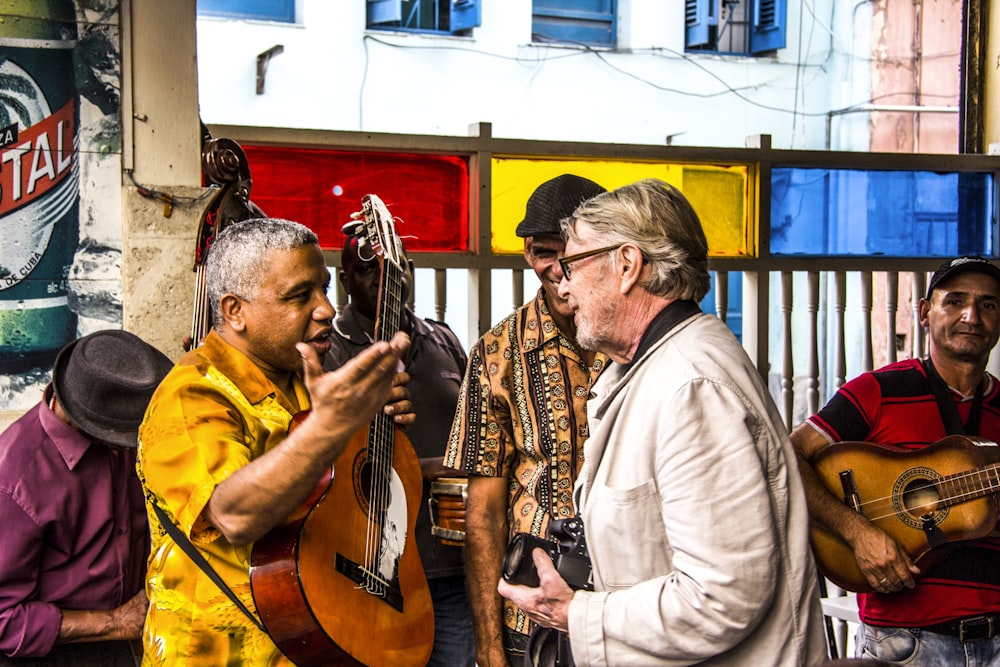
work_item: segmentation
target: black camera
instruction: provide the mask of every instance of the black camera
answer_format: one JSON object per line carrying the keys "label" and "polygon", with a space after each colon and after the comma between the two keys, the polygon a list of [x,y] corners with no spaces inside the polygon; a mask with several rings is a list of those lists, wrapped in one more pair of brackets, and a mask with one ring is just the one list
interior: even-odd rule
{"label": "black camera", "polygon": [[503,564],[503,577],[506,582],[534,587],[539,586],[539,579],[531,554],[536,547],[544,550],[552,561],[556,570],[573,590],[593,590],[591,563],[587,549],[582,521],[577,517],[566,519],[555,519],[550,522],[549,533],[553,541],[522,532],[515,534],[509,545]]}

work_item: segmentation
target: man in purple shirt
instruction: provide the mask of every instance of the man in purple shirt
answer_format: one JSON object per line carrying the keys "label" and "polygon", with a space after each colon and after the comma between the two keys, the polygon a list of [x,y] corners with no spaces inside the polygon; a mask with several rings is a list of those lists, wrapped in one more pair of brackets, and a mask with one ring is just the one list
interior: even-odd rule
{"label": "man in purple shirt", "polygon": [[137,431],[152,392],[173,365],[167,357],[132,334],[118,330],[97,332],[68,344],[58,355],[43,399],[0,436],[0,665],[137,665],[130,640],[139,639],[148,602],[143,587],[149,538],[142,490],[135,471]]}

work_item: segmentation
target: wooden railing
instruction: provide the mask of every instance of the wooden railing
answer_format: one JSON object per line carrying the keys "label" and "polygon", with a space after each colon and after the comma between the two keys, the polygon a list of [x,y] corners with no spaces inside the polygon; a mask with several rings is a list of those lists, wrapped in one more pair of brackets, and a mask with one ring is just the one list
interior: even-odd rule
{"label": "wooden railing", "polygon": [[[917,320],[917,306],[929,275],[943,260],[939,257],[820,257],[770,256],[770,177],[772,166],[835,169],[993,172],[995,183],[1000,169],[999,157],[979,155],[921,155],[847,152],[773,150],[767,136],[752,137],[747,148],[721,148],[569,143],[494,138],[489,123],[471,125],[469,137],[406,135],[223,126],[212,126],[212,136],[230,137],[242,143],[319,147],[341,150],[446,153],[469,157],[470,249],[465,253],[409,253],[419,271],[416,281],[417,302],[430,304],[419,314],[449,323],[468,345],[506,313],[534,294],[537,283],[520,254],[493,254],[491,247],[491,159],[495,156],[514,156],[543,160],[647,161],[657,163],[747,164],[752,172],[747,206],[752,212],[748,257],[711,259],[710,264],[716,285],[716,309],[721,318],[731,311],[727,286],[738,278],[742,287],[742,344],[765,378],[789,428],[817,410],[846,379],[904,356],[924,354],[924,334]],[[339,251],[327,252],[328,265],[337,266]],[[992,248],[998,247],[994,222]],[[336,301],[346,301],[341,291]]]}
{"label": "wooden railing", "polygon": [[[743,298],[743,339],[767,340],[766,356],[757,361],[789,430],[819,409],[845,381],[862,372],[902,359],[926,354],[926,335],[918,320],[918,303],[926,288],[928,267],[925,260],[913,260],[915,271],[876,271],[874,259],[871,268],[852,271],[828,270],[783,270],[768,272],[766,282],[770,287],[767,303],[775,305],[765,318],[756,302]],[[481,332],[463,331],[453,313],[489,309],[493,305],[448,303],[449,271],[442,268],[418,269],[415,288],[417,302],[425,304],[420,315],[449,323],[470,345]],[[505,277],[491,276],[493,285],[509,279],[512,299],[492,309],[506,313],[533,297],[537,283],[530,271],[505,269],[494,272]],[[731,279],[729,271],[712,271],[716,285],[715,314],[725,321],[730,308],[727,285]],[[337,298],[338,310],[346,303],[346,296],[340,288]],[[756,321],[756,329],[748,332],[746,323]]]}

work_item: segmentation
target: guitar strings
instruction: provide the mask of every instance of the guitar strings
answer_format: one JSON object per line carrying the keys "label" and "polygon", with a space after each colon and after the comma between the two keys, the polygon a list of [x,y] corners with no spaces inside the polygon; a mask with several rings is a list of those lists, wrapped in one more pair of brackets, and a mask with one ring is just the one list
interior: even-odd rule
{"label": "guitar strings", "polygon": [[[373,456],[375,460],[373,464],[374,509],[375,515],[372,522],[373,534],[379,545],[379,560],[377,572],[384,576],[378,577],[378,584],[384,587],[395,572],[397,561],[388,541],[393,536],[384,534],[388,527],[387,514],[391,500],[390,493],[392,454],[394,435],[394,426],[390,417],[380,413],[375,420],[376,437]],[[381,330],[378,335],[379,340],[388,341],[400,328],[400,299],[402,292],[402,283],[398,266],[387,261],[383,265],[385,286],[383,291],[384,307],[380,308]]]}
{"label": "guitar strings", "polygon": [[[380,411],[376,415],[370,428],[368,462],[371,479],[369,494],[369,519],[366,537],[365,572],[365,588],[372,594],[383,596],[389,583],[382,574],[383,547],[387,545],[385,531],[386,513],[389,507],[394,426],[390,418]],[[403,283],[396,256],[386,259],[386,249],[397,250],[397,244],[389,245],[386,241],[392,242],[395,237],[391,215],[381,215],[371,210],[371,202],[366,196],[365,211],[367,219],[381,218],[387,231],[373,224],[377,239],[372,239],[370,244],[373,251],[379,254],[381,261],[381,278],[378,320],[375,329],[375,340],[388,342],[400,327]],[[386,562],[384,570],[393,576],[396,562]]]}
{"label": "guitar strings", "polygon": [[[378,467],[380,459],[378,452],[378,445],[381,434],[379,412],[370,424],[366,466],[369,476],[368,501],[368,520],[366,534],[366,545],[364,569],[365,575],[365,589],[372,594],[379,594],[376,587],[379,544],[379,535],[377,522],[378,510],[381,494],[378,484]],[[371,199],[366,196],[363,200],[364,217],[366,222],[365,228],[368,236],[368,246],[372,255],[371,259],[379,261],[380,267],[380,277],[378,310],[374,333],[375,340],[381,340],[382,336],[385,280],[385,264],[381,246],[378,241],[381,231],[378,227],[378,214],[373,209]]]}
{"label": "guitar strings", "polygon": [[[961,487],[956,494],[938,496],[934,502],[902,508],[914,513],[922,508],[932,511],[989,495],[988,488],[997,489],[1000,485],[1000,475],[998,475],[998,465],[991,465],[983,468],[949,475],[936,480],[927,480],[928,488],[932,488],[937,492],[948,486]],[[862,514],[871,521],[897,516],[893,501],[897,494],[860,502]],[[965,482],[973,479],[973,488],[965,488]]]}
{"label": "guitar strings", "polygon": [[209,325],[209,307],[207,295],[205,264],[197,265],[195,280],[195,295],[191,329],[192,347],[197,346],[207,336]]}

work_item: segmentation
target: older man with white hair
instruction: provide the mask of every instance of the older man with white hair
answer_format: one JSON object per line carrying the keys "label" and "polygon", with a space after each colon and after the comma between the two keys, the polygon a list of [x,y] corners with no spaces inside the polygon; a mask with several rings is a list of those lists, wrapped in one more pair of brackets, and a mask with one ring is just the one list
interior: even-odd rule
{"label": "older man with white hair", "polygon": [[815,567],[809,550],[807,506],[792,446],[761,376],[726,325],[697,307],[709,287],[706,239],[697,215],[679,190],[652,178],[598,196],[581,205],[563,226],[567,240],[560,291],[574,308],[579,343],[604,352],[615,361],[594,385],[587,410],[591,433],[575,496],[593,567],[593,591],[570,590],[541,549],[532,554],[541,580],[537,589],[500,582],[500,593],[515,601],[536,623],[568,631],[576,665],[812,665],[824,660],[824,641]]}

